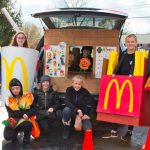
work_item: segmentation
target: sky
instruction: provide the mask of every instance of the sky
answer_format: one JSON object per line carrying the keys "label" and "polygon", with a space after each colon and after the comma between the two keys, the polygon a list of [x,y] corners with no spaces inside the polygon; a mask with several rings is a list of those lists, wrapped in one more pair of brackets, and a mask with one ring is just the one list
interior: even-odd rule
{"label": "sky", "polygon": [[[124,12],[128,14],[128,18],[126,22],[125,27],[128,30],[133,33],[137,33],[142,34],[150,33],[150,1],[148,0],[84,0],[88,3],[84,6],[87,7],[92,8],[107,9],[116,10]],[[35,18],[33,18],[30,14],[45,10],[49,9],[58,8],[64,7],[64,0],[16,0],[16,6],[18,9],[21,5],[23,17],[24,22],[31,22],[39,25],[39,19]],[[133,18],[135,17],[148,17],[146,18]]]}

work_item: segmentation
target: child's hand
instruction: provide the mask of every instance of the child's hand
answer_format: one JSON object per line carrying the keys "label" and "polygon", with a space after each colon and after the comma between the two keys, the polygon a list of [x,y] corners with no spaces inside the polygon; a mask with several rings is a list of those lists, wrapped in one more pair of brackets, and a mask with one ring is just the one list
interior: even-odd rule
{"label": "child's hand", "polygon": [[89,119],[91,118],[87,115],[83,115],[82,119],[84,120],[85,119]]}
{"label": "child's hand", "polygon": [[29,119],[27,115],[25,114],[24,113],[23,117],[25,120]]}
{"label": "child's hand", "polygon": [[51,112],[55,111],[54,110],[53,108],[50,108],[46,111]]}
{"label": "child's hand", "polygon": [[84,116],[83,115],[82,110],[78,109],[77,111],[80,117]]}

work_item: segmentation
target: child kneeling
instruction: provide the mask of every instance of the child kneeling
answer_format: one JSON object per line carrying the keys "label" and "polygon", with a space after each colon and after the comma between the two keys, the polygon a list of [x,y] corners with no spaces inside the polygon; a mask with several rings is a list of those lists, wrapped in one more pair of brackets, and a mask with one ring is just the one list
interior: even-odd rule
{"label": "child kneeling", "polygon": [[70,133],[70,127],[74,124],[76,116],[79,115],[80,118],[81,116],[82,122],[82,127],[84,131],[93,129],[92,128],[92,125],[90,119],[90,110],[92,102],[93,99],[91,95],[88,91],[88,90],[83,87],[83,81],[82,76],[78,75],[77,75],[73,77],[72,82],[72,86],[68,87],[66,91],[65,100],[66,107],[63,109],[62,114],[62,121],[64,126],[63,137],[65,139],[67,139],[69,137]]}
{"label": "child kneeling", "polygon": [[33,97],[32,93],[29,93],[23,94],[23,90],[21,82],[18,79],[14,78],[10,81],[9,86],[9,88],[12,95],[11,97],[10,95],[6,101],[6,106],[5,104],[8,114],[8,119],[3,121],[3,125],[4,123],[6,125],[4,129],[4,136],[5,140],[11,140],[15,141],[17,140],[17,136],[19,132],[23,132],[24,133],[24,137],[23,142],[29,142],[30,140],[30,136],[32,128],[32,124],[30,118],[31,116],[35,115],[35,113],[33,105]]}

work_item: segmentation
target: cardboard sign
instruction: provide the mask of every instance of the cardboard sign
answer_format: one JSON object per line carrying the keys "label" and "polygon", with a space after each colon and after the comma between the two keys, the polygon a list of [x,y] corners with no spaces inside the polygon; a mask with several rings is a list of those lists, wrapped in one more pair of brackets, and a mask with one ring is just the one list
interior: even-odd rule
{"label": "cardboard sign", "polygon": [[142,95],[143,87],[143,77],[139,77],[131,76],[133,77],[126,76],[122,76],[124,75],[118,76],[105,75],[103,76],[102,76],[100,84],[99,99],[97,110],[97,112],[102,112],[106,113],[123,115],[130,116],[139,116],[140,114],[141,99]]}

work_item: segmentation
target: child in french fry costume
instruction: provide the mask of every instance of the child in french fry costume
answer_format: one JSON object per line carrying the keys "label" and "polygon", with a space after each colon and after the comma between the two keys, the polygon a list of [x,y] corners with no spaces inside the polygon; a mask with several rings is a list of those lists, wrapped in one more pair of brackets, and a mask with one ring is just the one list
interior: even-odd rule
{"label": "child in french fry costume", "polygon": [[[145,72],[144,64],[145,58],[149,57],[148,56],[148,52],[146,51],[136,51],[137,49],[137,39],[135,35],[133,34],[131,34],[127,36],[125,40],[125,44],[127,48],[127,50],[121,53],[118,60],[118,54],[116,51],[112,51],[110,54],[108,68],[107,75],[113,75],[111,74],[117,75],[121,75],[138,76],[144,76],[144,70]],[[104,134],[102,137],[103,138],[118,138],[117,127],[118,129],[117,124],[116,124],[109,133]],[[132,135],[133,127],[134,126],[129,125],[128,128],[128,130],[125,135],[121,137],[121,140],[125,141],[129,140]]]}
{"label": "child in french fry costume", "polygon": [[145,85],[144,89],[148,91],[150,91],[150,51],[149,49],[148,60],[148,72],[147,70],[148,74],[147,72],[148,78]]}
{"label": "child in french fry costume", "polygon": [[33,97],[32,93],[29,93],[23,94],[23,90],[21,82],[18,79],[14,78],[10,81],[9,85],[9,89],[12,95],[11,97],[10,95],[6,101],[6,106],[5,104],[8,114],[8,119],[3,121],[4,126],[5,124],[4,133],[4,138],[7,140],[17,140],[17,136],[18,132],[24,132],[24,135],[23,142],[29,142],[30,140],[30,135],[33,128],[33,122],[32,124],[33,115],[35,115],[35,112],[33,106]]}

